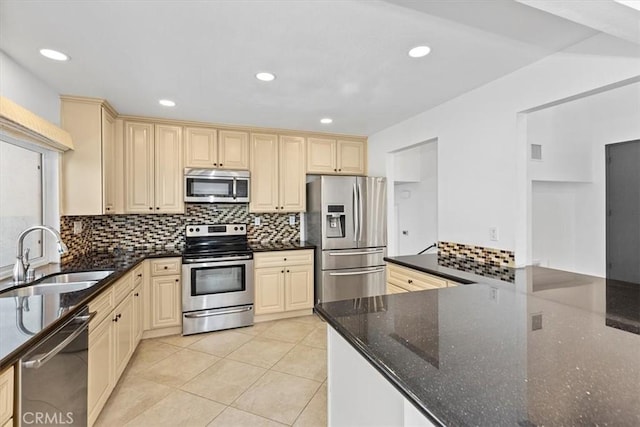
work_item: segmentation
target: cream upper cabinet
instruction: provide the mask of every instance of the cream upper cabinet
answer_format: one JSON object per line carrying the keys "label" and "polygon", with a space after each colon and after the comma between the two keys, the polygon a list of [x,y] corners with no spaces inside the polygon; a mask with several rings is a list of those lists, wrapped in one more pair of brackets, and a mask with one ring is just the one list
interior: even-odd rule
{"label": "cream upper cabinet", "polygon": [[304,212],[306,208],[306,186],[305,163],[305,146],[303,137],[287,136],[280,136],[279,145],[279,203],[281,211],[290,212]]}
{"label": "cream upper cabinet", "polygon": [[181,126],[157,125],[134,122],[125,122],[125,168],[126,174],[125,209],[127,213],[184,213],[183,189],[182,132]]}
{"label": "cream upper cabinet", "polygon": [[364,141],[327,139],[323,138],[308,138],[307,159],[307,173],[324,174],[365,175],[366,171],[366,142]]}
{"label": "cream upper cabinet", "polygon": [[330,174],[337,172],[336,140],[332,139],[314,138],[307,138],[307,173]]}
{"label": "cream upper cabinet", "polygon": [[249,170],[249,136],[247,132],[224,130],[219,131],[218,156],[219,161],[218,166],[223,169],[228,169]]}
{"label": "cream upper cabinet", "polygon": [[249,136],[247,132],[226,130],[217,131],[211,128],[191,127],[185,128],[185,167],[219,168],[224,169],[245,170],[249,169]]}
{"label": "cream upper cabinet", "polygon": [[304,164],[305,154],[305,142],[303,137],[289,136],[281,136],[270,134],[252,134],[251,139],[251,193],[250,212],[304,212],[306,205],[305,176]]}
{"label": "cream upper cabinet", "polygon": [[154,208],[156,212],[165,213],[184,213],[183,185],[182,138],[182,128],[178,126],[155,125],[155,148],[154,153],[155,165],[154,196],[155,204]]}
{"label": "cream upper cabinet", "polygon": [[204,168],[209,168],[217,166],[218,160],[217,137],[217,130],[208,128],[188,127],[185,130],[185,167]]}
{"label": "cream upper cabinet", "polygon": [[154,147],[154,129],[153,124],[143,123],[125,122],[125,180],[126,184],[125,199],[125,209],[127,213],[149,213],[153,212]]}
{"label": "cream upper cabinet", "polygon": [[361,141],[353,141],[337,140],[337,163],[338,173],[353,175],[365,175],[366,170],[365,163],[366,156],[365,149],[366,149],[365,142]]}
{"label": "cream upper cabinet", "polygon": [[61,97],[61,126],[70,133],[74,142],[74,149],[66,152],[62,155],[61,192],[61,210],[63,215],[95,215],[117,213],[122,213],[124,208],[123,199],[123,163],[122,130],[117,124],[115,111],[104,101],[99,99],[68,97]]}
{"label": "cream upper cabinet", "polygon": [[250,203],[249,207],[251,212],[279,212],[279,202],[278,195],[279,191],[278,174],[278,136],[270,134],[251,134],[251,184]]}

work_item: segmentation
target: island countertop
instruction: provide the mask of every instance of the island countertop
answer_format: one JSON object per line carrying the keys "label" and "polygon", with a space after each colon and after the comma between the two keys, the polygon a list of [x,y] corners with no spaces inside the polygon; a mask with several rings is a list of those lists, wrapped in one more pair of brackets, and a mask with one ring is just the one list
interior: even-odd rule
{"label": "island countertop", "polygon": [[450,426],[485,425],[599,425],[640,426],[640,285],[616,282],[594,277],[537,267],[515,269],[515,283],[475,277],[477,283],[456,287],[325,303],[316,306],[317,312],[392,384],[434,423]]}

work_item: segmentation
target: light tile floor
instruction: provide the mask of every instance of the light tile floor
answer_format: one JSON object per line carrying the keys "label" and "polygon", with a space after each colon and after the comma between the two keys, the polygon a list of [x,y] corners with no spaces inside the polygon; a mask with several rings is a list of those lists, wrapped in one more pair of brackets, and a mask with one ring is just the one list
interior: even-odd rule
{"label": "light tile floor", "polygon": [[184,427],[209,426],[326,426],[327,389],[326,384],[326,324],[315,315],[257,324],[251,327],[182,337],[178,335],[142,341],[97,421],[95,426],[180,426]]}

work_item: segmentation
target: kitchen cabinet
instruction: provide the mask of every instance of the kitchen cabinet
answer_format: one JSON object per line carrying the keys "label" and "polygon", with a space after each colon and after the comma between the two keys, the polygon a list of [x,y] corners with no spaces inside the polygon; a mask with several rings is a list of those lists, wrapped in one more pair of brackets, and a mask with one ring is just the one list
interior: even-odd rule
{"label": "kitchen cabinet", "polygon": [[0,425],[4,425],[12,419],[14,406],[14,371],[13,367],[9,367],[0,373]]}
{"label": "kitchen cabinet", "polygon": [[214,168],[238,170],[249,170],[249,136],[247,132],[226,130],[217,131],[211,128],[197,127],[187,127],[185,130],[185,167],[204,168]]}
{"label": "kitchen cabinet", "polygon": [[[93,327],[89,335],[88,366],[88,425],[93,425],[109,397],[115,385],[115,361],[113,352],[115,347],[113,322],[111,318],[106,318],[100,323]],[[95,324],[95,317],[90,325]]]}
{"label": "kitchen cabinet", "polygon": [[298,250],[294,251],[279,251],[259,253],[254,254],[254,279],[256,296],[255,305],[256,322],[300,315],[310,313],[313,306],[314,296],[314,283],[313,250]]}
{"label": "kitchen cabinet", "polygon": [[251,212],[303,212],[306,207],[306,182],[304,165],[305,153],[305,142],[303,137],[268,134],[251,134],[251,177],[252,181],[250,209]]}
{"label": "kitchen cabinet", "polygon": [[125,133],[125,209],[126,213],[184,213],[183,188],[183,166],[182,127],[128,121],[124,123]]}
{"label": "kitchen cabinet", "polygon": [[340,140],[325,138],[315,138],[307,138],[307,165],[306,172],[312,174],[332,174],[355,175],[366,175],[366,142],[353,140]]}
{"label": "kitchen cabinet", "polygon": [[443,288],[457,286],[456,282],[444,278],[394,264],[392,263],[387,263],[386,266],[387,275],[386,279],[387,283],[387,293],[391,294],[410,291],[416,291]]}
{"label": "kitchen cabinet", "polygon": [[115,345],[115,368],[116,378],[120,377],[134,351],[134,315],[133,296],[129,295],[117,306],[112,319],[115,325],[114,335]]}
{"label": "kitchen cabinet", "polygon": [[61,192],[61,209],[63,215],[94,215],[124,213],[123,194],[124,190],[123,175],[123,146],[122,121],[116,119],[117,114],[107,102],[99,99],[71,97],[62,96],[61,101],[61,126],[72,135],[75,149],[67,151],[62,155]]}
{"label": "kitchen cabinet", "polygon": [[180,270],[180,258],[168,258],[166,259],[152,260],[150,263],[151,268],[150,295],[151,316],[150,323],[150,329],[155,329],[181,326],[182,318],[181,285],[179,272]]}
{"label": "kitchen cabinet", "polygon": [[145,306],[144,301],[144,291],[145,287],[144,285],[143,264],[141,264],[133,270],[134,289],[132,293],[133,301],[133,334],[134,348],[136,348],[142,337],[144,329],[144,310]]}

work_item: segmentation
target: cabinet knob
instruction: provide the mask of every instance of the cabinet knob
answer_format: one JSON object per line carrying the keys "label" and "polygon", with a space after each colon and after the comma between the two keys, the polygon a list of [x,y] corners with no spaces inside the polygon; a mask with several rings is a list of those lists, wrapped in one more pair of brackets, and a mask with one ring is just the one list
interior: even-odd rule
{"label": "cabinet knob", "polygon": [[161,208],[157,207],[156,206],[156,210],[159,210]]}
{"label": "cabinet knob", "polygon": [[109,207],[106,208],[107,212],[108,211],[112,209]]}
{"label": "cabinet knob", "polygon": [[119,319],[123,316],[122,315],[121,313],[117,315],[118,320]]}
{"label": "cabinet knob", "polygon": [[114,322],[117,322],[118,321],[118,317],[117,316],[111,320]]}
{"label": "cabinet knob", "polygon": [[276,205],[275,209],[279,209],[278,205],[277,207]]}
{"label": "cabinet knob", "polygon": [[179,282],[179,278],[178,280],[176,277],[175,282]]}
{"label": "cabinet knob", "polygon": [[288,274],[290,271],[290,270],[286,270]]}
{"label": "cabinet knob", "polygon": [[153,210],[153,207],[149,207],[149,210]]}
{"label": "cabinet knob", "polygon": [[284,273],[284,270],[281,270],[281,273]]}
{"label": "cabinet knob", "polygon": [[411,284],[413,283],[413,280],[409,279],[408,278],[408,283]]}
{"label": "cabinet knob", "polygon": [[141,273],[136,276],[138,277],[142,277],[143,276],[142,273]]}
{"label": "cabinet knob", "polygon": [[219,166],[221,166],[222,168],[223,164],[221,162]]}
{"label": "cabinet knob", "polygon": [[287,258],[282,259],[285,261],[287,261]]}
{"label": "cabinet knob", "polygon": [[217,166],[217,163],[213,163],[214,166]]}
{"label": "cabinet knob", "polygon": [[134,296],[137,297],[139,296],[139,293],[135,293]]}
{"label": "cabinet knob", "polygon": [[282,205],[280,208],[281,210],[285,208],[283,207]]}
{"label": "cabinet knob", "polygon": [[338,171],[341,171],[341,169],[338,169]]}
{"label": "cabinet knob", "polygon": [[166,270],[168,269],[168,266],[166,266],[162,267]]}

